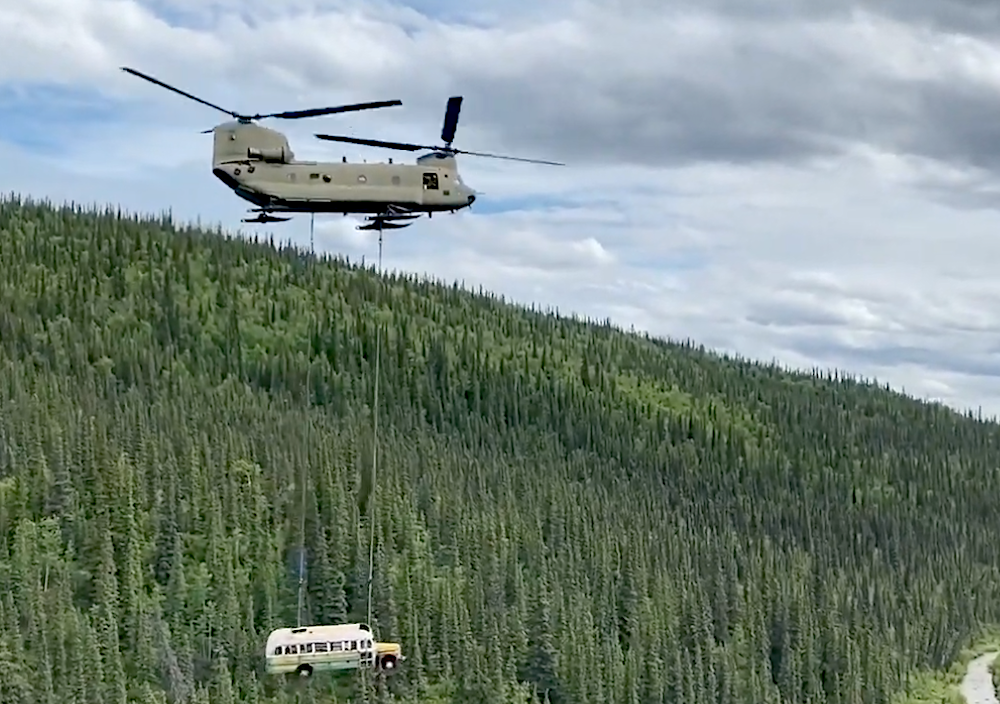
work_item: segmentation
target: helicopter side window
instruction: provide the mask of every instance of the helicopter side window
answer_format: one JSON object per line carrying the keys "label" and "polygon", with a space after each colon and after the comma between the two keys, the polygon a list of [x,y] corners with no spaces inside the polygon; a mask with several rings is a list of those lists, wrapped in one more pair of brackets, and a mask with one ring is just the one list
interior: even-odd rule
{"label": "helicopter side window", "polygon": [[439,187],[437,174],[433,172],[425,172],[423,175],[423,185],[425,190],[437,190]]}

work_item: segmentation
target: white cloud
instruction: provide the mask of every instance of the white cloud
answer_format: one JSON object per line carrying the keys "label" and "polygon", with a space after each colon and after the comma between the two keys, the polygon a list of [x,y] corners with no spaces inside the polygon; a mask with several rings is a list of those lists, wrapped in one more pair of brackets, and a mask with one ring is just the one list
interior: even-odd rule
{"label": "white cloud", "polygon": [[[257,112],[399,97],[403,108],[268,125],[286,132],[300,158],[382,159],[398,155],[316,141],[314,131],[434,143],[447,96],[465,94],[457,147],[569,161],[564,170],[464,158],[462,176],[482,193],[472,211],[426,220],[386,236],[386,266],[492,288],[504,295],[749,355],[805,367],[839,366],[949,403],[1000,412],[1000,282],[994,278],[1000,247],[996,173],[977,120],[960,118],[977,91],[997,89],[1000,53],[981,39],[908,23],[900,10],[890,18],[862,11],[806,16],[806,7],[764,20],[722,11],[722,1],[671,9],[643,2],[543,4],[422,2],[406,9],[390,2],[224,1],[43,0],[0,4],[0,86],[16,90],[41,82],[100,92],[121,110],[118,121],[78,123],[53,117],[49,132],[64,143],[65,155],[58,159],[0,143],[0,188],[155,211],[172,207],[176,214],[307,243],[309,218],[257,229],[238,223],[246,208],[209,173],[211,135],[197,134],[224,116],[118,71],[128,64],[230,109]],[[354,218],[317,218],[316,244],[373,261],[377,235],[354,230]],[[935,111],[931,90],[956,90],[953,130]],[[472,22],[426,16],[418,10],[460,13]],[[517,204],[491,215],[490,205]]]}

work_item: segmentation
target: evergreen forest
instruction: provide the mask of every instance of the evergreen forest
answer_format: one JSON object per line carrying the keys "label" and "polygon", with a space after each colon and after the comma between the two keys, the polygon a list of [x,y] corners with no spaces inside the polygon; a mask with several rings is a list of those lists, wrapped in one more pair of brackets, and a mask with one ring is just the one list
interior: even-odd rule
{"label": "evergreen forest", "polygon": [[[905,694],[911,673],[947,667],[982,627],[1000,621],[1000,425],[906,397],[878,384],[831,372],[796,373],[545,311],[513,306],[497,296],[411,275],[377,275],[371,267],[150,216],[9,197],[0,204],[0,702],[7,704],[249,704],[361,702],[612,704],[889,704]],[[396,674],[319,674],[306,681],[265,675],[263,648],[270,630],[297,623],[300,544],[306,557],[303,622],[321,624],[367,620],[370,536],[374,537],[372,625],[380,641],[399,642],[408,658]]]}

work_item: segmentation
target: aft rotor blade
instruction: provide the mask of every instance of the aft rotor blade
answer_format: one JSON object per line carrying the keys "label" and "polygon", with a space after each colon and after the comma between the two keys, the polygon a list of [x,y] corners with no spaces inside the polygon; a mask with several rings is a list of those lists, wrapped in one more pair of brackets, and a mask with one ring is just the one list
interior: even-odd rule
{"label": "aft rotor blade", "polygon": [[128,67],[121,67],[121,70],[141,78],[166,89],[224,113],[235,118],[240,118],[239,114],[211,103],[191,94],[163,82],[155,78]]}
{"label": "aft rotor blade", "polygon": [[441,137],[445,144],[450,145],[454,140],[459,116],[463,99],[462,96],[454,96],[448,99],[445,117],[442,128]]}
{"label": "aft rotor blade", "polygon": [[315,134],[318,139],[341,142],[406,151],[415,151],[424,150],[456,154],[462,154],[530,163],[560,166],[565,166],[564,163],[543,160],[531,159],[485,153],[460,150],[448,147],[384,141],[350,137],[321,134]]}
{"label": "aft rotor blade", "polygon": [[343,142],[375,147],[379,147],[407,151],[416,151],[421,150],[434,149],[434,147],[405,143],[391,142],[350,137],[321,134],[314,135],[320,139],[331,141]]}
{"label": "aft rotor blade", "polygon": [[565,166],[564,163],[542,160],[530,159],[492,154],[458,150],[450,150],[456,153],[484,157],[508,160],[531,163],[559,166]]}
{"label": "aft rotor blade", "polygon": [[385,107],[402,105],[401,100],[391,100],[387,101],[381,101],[361,103],[341,106],[291,111],[256,116],[256,119],[271,118],[290,119],[294,119],[318,116],[323,115],[381,108]]}

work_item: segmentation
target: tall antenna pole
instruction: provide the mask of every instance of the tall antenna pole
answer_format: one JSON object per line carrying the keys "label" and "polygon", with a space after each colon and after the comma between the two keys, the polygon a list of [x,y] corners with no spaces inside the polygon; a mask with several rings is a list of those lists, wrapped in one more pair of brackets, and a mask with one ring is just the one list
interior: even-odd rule
{"label": "tall antenna pole", "polygon": [[315,255],[314,244],[314,223],[315,213],[310,213],[310,246],[311,254]]}

